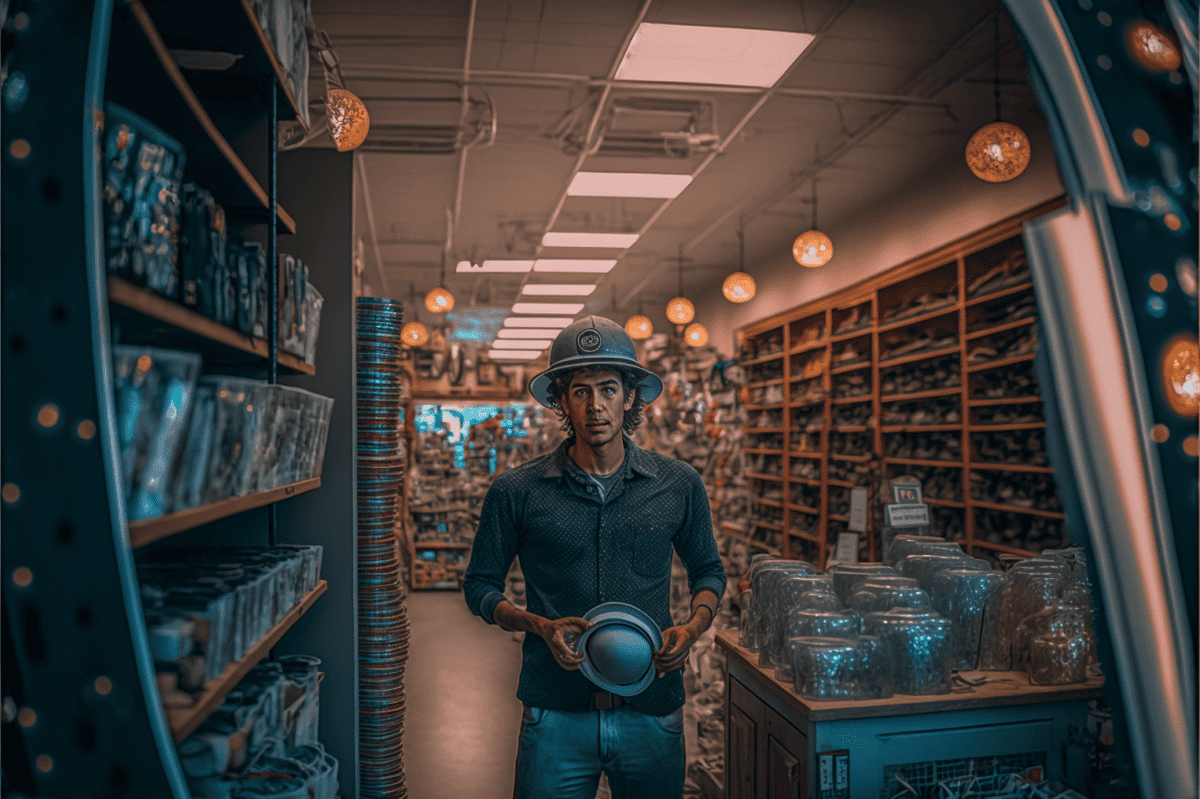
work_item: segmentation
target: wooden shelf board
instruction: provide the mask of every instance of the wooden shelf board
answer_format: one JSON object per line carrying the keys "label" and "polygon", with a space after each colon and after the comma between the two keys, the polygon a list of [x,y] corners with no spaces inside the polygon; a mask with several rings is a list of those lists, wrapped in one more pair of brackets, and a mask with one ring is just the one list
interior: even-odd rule
{"label": "wooden shelf board", "polygon": [[783,450],[755,448],[744,448],[744,452],[748,454],[752,454],[773,455],[778,456],[783,454]]}
{"label": "wooden shelf board", "polygon": [[821,481],[819,479],[794,476],[789,476],[788,481],[811,486],[819,486]]}
{"label": "wooden shelf board", "polygon": [[956,346],[925,352],[920,352],[884,361],[879,362],[879,368],[887,368],[919,361],[924,360],[947,356],[959,353],[961,347]]}
{"label": "wooden shelf board", "polygon": [[320,487],[322,480],[318,477],[289,485],[244,496],[230,498],[148,519],[132,521],[128,524],[131,547],[135,549],[150,543],[198,526],[248,510],[264,506]]}
{"label": "wooden shelf board", "polygon": [[978,546],[1002,552],[1032,557],[1039,553],[1004,544],[994,543],[978,539],[972,539],[974,540],[961,542],[965,545],[970,546]]}
{"label": "wooden shelf board", "polygon": [[1003,358],[985,362],[972,364],[968,364],[967,369],[969,373],[984,371],[1033,360],[1036,356],[1036,352],[1033,352],[1007,358]]}
{"label": "wooden shelf board", "polygon": [[788,534],[793,537],[819,544],[820,540],[819,536],[814,535],[810,533],[803,532],[793,529],[789,529]]}
{"label": "wooden shelf board", "polygon": [[900,402],[913,401],[937,397],[946,396],[957,395],[962,393],[962,386],[957,386],[905,394],[898,394],[881,396],[880,403]]}
{"label": "wooden shelf board", "polygon": [[769,404],[747,404],[743,407],[748,411],[756,411],[778,409],[783,408],[783,401],[781,401]]}
{"label": "wooden shelf board", "polygon": [[946,461],[930,459],[915,459],[905,458],[885,457],[883,460],[885,464],[925,466],[931,466],[955,468],[962,468],[964,465],[962,461]]}
{"label": "wooden shelf board", "polygon": [[923,498],[926,503],[932,505],[946,507],[958,508],[962,509],[966,507],[965,503],[961,501],[942,499],[934,497],[929,497],[927,496]]}
{"label": "wooden shelf board", "polygon": [[833,398],[831,401],[833,405],[855,404],[872,401],[872,395],[869,393],[864,395],[849,397]]}
{"label": "wooden shelf board", "polygon": [[792,450],[788,452],[789,457],[793,457],[811,459],[817,459],[821,457],[821,453],[817,451]]}
{"label": "wooden shelf board", "polygon": [[1041,403],[1044,399],[1040,396],[1024,396],[1020,397],[986,398],[977,398],[968,400],[968,407],[980,407],[998,405],[1010,405],[1034,403]]}
{"label": "wooden shelf board", "polygon": [[748,360],[738,361],[737,364],[744,367],[763,363],[778,359],[782,359],[784,356],[782,352],[756,357]]}
{"label": "wooden shelf board", "polygon": [[786,428],[780,427],[769,427],[765,428],[747,427],[742,429],[745,434],[782,434]]}
{"label": "wooden shelf board", "polygon": [[328,588],[328,581],[320,580],[314,588],[277,624],[239,660],[227,666],[221,676],[208,682],[192,707],[184,708],[166,708],[165,713],[174,741],[179,743],[198,728],[208,716],[220,706],[226,696],[269,651]]}
{"label": "wooden shelf board", "polygon": [[[115,275],[109,275],[107,279],[109,301],[121,307],[168,325],[188,335],[215,343],[223,347],[263,359],[269,358],[269,346],[266,340],[254,337],[211,319],[170,299],[156,294]],[[278,350],[277,359],[281,368],[300,374],[315,375],[315,367],[296,355]]]}
{"label": "wooden shelf board", "polygon": [[789,355],[793,355],[820,349],[826,346],[829,342],[829,338],[825,338],[812,342],[799,345],[791,349],[788,353]]}
{"label": "wooden shelf board", "polygon": [[1041,422],[1022,423],[1004,424],[972,424],[968,426],[969,432],[997,432],[1023,430],[1042,429],[1046,428],[1046,422]]}
{"label": "wooden shelf board", "polygon": [[955,313],[963,306],[957,302],[910,317],[903,318],[897,321],[891,321],[881,324],[878,328],[878,332],[883,333],[892,330],[897,329]]}
{"label": "wooden shelf board", "polygon": [[771,546],[763,542],[754,540],[742,532],[738,528],[731,526],[727,523],[722,523],[722,529],[725,534],[735,539],[740,540],[749,545],[759,548],[775,555],[779,555],[779,549]]}
{"label": "wooden shelf board", "polygon": [[798,505],[792,503],[788,503],[788,508],[793,511],[810,515],[819,516],[820,510],[816,508]]}
{"label": "wooden shelf board", "polygon": [[781,475],[767,475],[759,473],[746,473],[745,476],[748,479],[762,480],[766,481],[783,482],[783,479]]}
{"label": "wooden shelf board", "polygon": [[756,519],[752,518],[748,520],[750,527],[764,527],[762,528],[778,531],[782,531],[782,526],[780,523],[772,522],[761,519]]}
{"label": "wooden shelf board", "polygon": [[829,457],[831,460],[835,460],[845,462],[865,463],[873,456],[869,455],[849,455],[830,453]]}
{"label": "wooden shelf board", "polygon": [[1002,324],[992,327],[967,332],[965,338],[970,340],[1007,331],[1032,324],[1038,321],[1037,316],[1026,318],[1012,322]]}
{"label": "wooden shelf board", "polygon": [[789,408],[809,407],[813,405],[822,404],[827,399],[827,395],[821,397],[817,397],[805,399],[800,399],[788,403]]}
{"label": "wooden shelf board", "polygon": [[1065,515],[1061,512],[1043,510],[1036,508],[1027,508],[1016,506],[1011,506],[981,501],[972,499],[970,504],[978,508],[984,508],[999,511],[1025,514],[1061,520],[1065,519]]}
{"label": "wooden shelf board", "polygon": [[1033,290],[1034,286],[1033,282],[1027,282],[985,295],[979,297],[969,298],[966,303],[967,307],[983,304],[1019,293]]}
{"label": "wooden shelf board", "polygon": [[832,513],[827,516],[828,520],[843,523],[849,523],[849,517],[841,515],[833,514]]}
{"label": "wooden shelf board", "polygon": [[752,503],[760,504],[766,506],[780,508],[785,504],[780,500],[767,499],[758,497],[752,497]]}
{"label": "wooden shelf board", "polygon": [[836,425],[832,428],[832,432],[843,433],[863,433],[867,431],[867,426],[863,425]]}
{"label": "wooden shelf board", "polygon": [[831,478],[827,480],[829,486],[841,488],[854,488],[856,485],[848,481],[832,479]]}
{"label": "wooden shelf board", "polygon": [[837,343],[870,335],[875,329],[873,323],[850,331],[834,335],[830,340],[831,343]]}
{"label": "wooden shelf board", "polygon": [[835,375],[857,371],[871,368],[872,364],[869,359],[862,361],[857,361],[853,363],[842,366],[836,366],[830,369],[831,375]]}
{"label": "wooden shelf board", "polygon": [[[217,127],[179,68],[146,9],[139,0],[130,0],[129,9],[138,26],[142,31],[161,67],[193,115],[195,122],[202,130],[207,138],[237,175],[244,188],[257,202],[256,207],[265,211],[269,209],[267,193]],[[277,207],[279,223],[287,233],[296,233],[295,220],[281,207]],[[237,211],[228,197],[218,197],[231,213]]]}
{"label": "wooden shelf board", "polygon": [[1028,473],[1053,474],[1053,468],[1046,466],[1039,466],[1023,464],[1007,464],[978,462],[967,463],[967,467],[974,470],[984,470],[1007,471]]}
{"label": "wooden shelf board", "polygon": [[748,389],[754,389],[776,385],[782,385],[784,381],[783,377],[763,381],[749,382],[745,385]]}
{"label": "wooden shelf board", "polygon": [[931,432],[948,432],[962,430],[962,422],[954,424],[907,425],[884,425],[880,427],[882,433],[908,433]]}
{"label": "wooden shelf board", "polygon": [[[278,60],[272,43],[259,23],[251,0],[239,0],[241,5],[253,30],[257,36],[275,74],[278,89],[288,102],[297,121],[303,122],[298,100],[292,88],[288,85],[287,74]],[[306,81],[307,76],[303,76]]]}

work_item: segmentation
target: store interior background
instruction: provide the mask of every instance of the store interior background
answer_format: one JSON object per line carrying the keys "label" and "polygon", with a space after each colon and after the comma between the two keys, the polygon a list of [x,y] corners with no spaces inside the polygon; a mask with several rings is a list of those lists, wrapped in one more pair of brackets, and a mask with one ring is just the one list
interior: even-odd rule
{"label": "store interior background", "polygon": [[[406,317],[443,330],[464,349],[468,367],[460,388],[451,389],[445,377],[431,385],[456,397],[416,396],[416,449],[436,446],[443,413],[476,390],[470,364],[514,301],[577,301],[573,298],[520,296],[524,283],[596,283],[582,310],[623,322],[636,312],[649,315],[659,336],[673,331],[662,310],[682,286],[722,360],[736,356],[736,329],[859,283],[935,248],[1063,195],[1045,122],[1029,87],[1023,53],[1006,12],[996,3],[780,2],[731,3],[660,0],[650,3],[462,2],[437,4],[313,3],[313,21],[334,42],[348,86],[362,97],[371,114],[371,132],[354,157],[355,291],[405,301]],[[553,75],[611,76],[622,40],[641,21],[819,32],[781,86],[826,91],[828,96],[772,96],[755,109],[762,89],[738,93],[666,86],[639,88],[614,85],[593,139],[683,130],[687,114],[612,112],[633,102],[712,109],[696,132],[714,134],[724,148],[626,251],[541,247],[544,231],[630,232],[642,229],[664,200],[564,196],[575,170],[692,173],[711,151],[695,145],[686,156],[595,154],[582,159],[563,144],[563,132],[578,142],[586,133],[603,90]],[[507,796],[519,716],[514,690],[520,655],[510,636],[469,616],[455,592],[411,591],[414,653],[407,673],[406,774],[413,796]],[[1020,125],[1031,138],[1031,162],[1019,179],[985,184],[969,172],[962,155],[969,135],[994,118],[996,13],[1000,15],[1000,89],[1003,119]],[[619,259],[607,274],[458,274],[458,261],[538,257]],[[800,268],[791,255],[791,241],[810,226],[815,179],[820,228],[834,240],[835,258],[819,269]],[[758,284],[755,299],[736,306],[722,297],[721,282],[739,267],[738,228],[744,229],[745,267]],[[440,284],[451,291],[457,304],[445,322],[421,307],[426,292]],[[499,363],[519,387],[546,361]],[[854,93],[921,96],[932,102],[914,105],[864,100]],[[415,152],[420,136],[441,142],[442,153]],[[689,733],[689,762],[707,754]],[[542,415],[541,434],[555,441],[553,421]],[[455,148],[455,138],[471,141],[478,134],[480,144]],[[495,142],[485,130],[495,114]],[[310,96],[323,89],[314,73]],[[532,403],[517,391],[517,408]]]}

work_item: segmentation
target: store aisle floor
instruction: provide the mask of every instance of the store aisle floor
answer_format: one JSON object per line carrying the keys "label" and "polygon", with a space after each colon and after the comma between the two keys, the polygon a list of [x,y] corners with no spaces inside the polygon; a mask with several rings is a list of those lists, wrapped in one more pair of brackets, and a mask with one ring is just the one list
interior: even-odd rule
{"label": "store aisle floor", "polygon": [[520,644],[510,634],[475,617],[467,608],[460,591],[409,592],[407,602],[411,628],[410,654],[405,676],[407,703],[405,720],[404,757],[408,794],[415,799],[509,799],[512,794],[513,770],[521,712],[515,693],[521,662]]}

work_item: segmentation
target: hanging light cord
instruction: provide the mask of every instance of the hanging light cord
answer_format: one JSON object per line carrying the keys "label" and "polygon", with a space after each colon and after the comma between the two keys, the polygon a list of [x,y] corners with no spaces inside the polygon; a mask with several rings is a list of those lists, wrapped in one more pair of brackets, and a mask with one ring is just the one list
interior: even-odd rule
{"label": "hanging light cord", "polygon": [[816,185],[814,177],[811,186],[812,193],[811,202],[812,230],[819,230],[818,225],[818,215],[817,217],[818,206]]}
{"label": "hanging light cord", "polygon": [[745,232],[744,228],[745,222],[744,214],[740,219],[738,232],[737,232],[739,244],[739,271],[745,272],[745,255],[744,238]]}
{"label": "hanging light cord", "polygon": [[683,286],[683,246],[679,245],[678,264],[678,297],[684,297]]}
{"label": "hanging light cord", "polygon": [[994,92],[995,114],[997,123],[1001,121],[1001,101],[1000,78],[1000,18],[1001,16],[999,8],[996,13],[994,31]]}

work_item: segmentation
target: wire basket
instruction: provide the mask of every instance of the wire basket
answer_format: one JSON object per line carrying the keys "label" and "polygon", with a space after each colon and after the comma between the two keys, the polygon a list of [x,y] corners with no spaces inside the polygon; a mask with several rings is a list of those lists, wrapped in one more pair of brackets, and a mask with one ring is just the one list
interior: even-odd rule
{"label": "wire basket", "polygon": [[884,766],[879,799],[1032,799],[1043,796],[1035,787],[1045,779],[1045,751],[983,758],[962,758]]}

